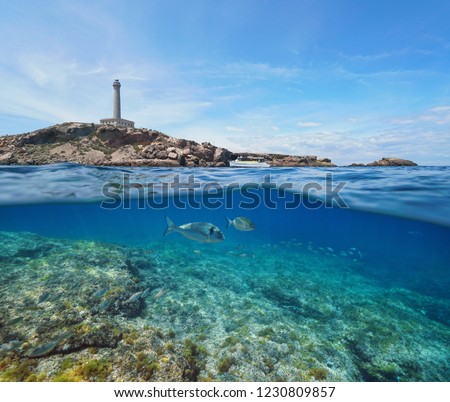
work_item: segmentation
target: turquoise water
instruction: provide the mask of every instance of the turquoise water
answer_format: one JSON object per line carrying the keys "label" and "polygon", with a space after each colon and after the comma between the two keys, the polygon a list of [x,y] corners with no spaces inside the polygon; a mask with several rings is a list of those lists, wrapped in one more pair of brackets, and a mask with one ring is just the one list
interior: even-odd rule
{"label": "turquoise water", "polygon": [[[130,381],[448,381],[450,365],[450,263],[450,168],[434,168],[238,169],[181,169],[103,168],[67,164],[42,167],[0,167],[0,267],[1,355],[0,372],[3,380]],[[226,240],[212,244],[192,241],[177,233],[164,236],[167,215],[178,225],[193,222],[207,222],[218,226]],[[226,228],[226,219],[240,216],[248,217],[255,225],[253,232]],[[327,177],[332,190],[342,182],[341,205],[326,196]],[[174,180],[191,185],[178,198],[169,187]],[[308,183],[319,189],[306,199]]]}

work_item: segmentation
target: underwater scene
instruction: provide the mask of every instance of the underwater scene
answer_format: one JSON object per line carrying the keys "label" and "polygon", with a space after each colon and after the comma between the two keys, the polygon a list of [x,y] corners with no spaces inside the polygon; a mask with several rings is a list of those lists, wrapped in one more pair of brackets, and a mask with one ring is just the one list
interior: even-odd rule
{"label": "underwater scene", "polygon": [[450,381],[450,168],[444,167],[217,169],[115,168],[65,164],[46,166],[0,166],[0,381],[442,381]]}

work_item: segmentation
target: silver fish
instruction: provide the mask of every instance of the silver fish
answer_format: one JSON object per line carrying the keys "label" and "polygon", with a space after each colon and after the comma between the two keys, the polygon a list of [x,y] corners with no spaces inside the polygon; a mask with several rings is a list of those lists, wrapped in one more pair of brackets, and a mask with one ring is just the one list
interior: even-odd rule
{"label": "silver fish", "polygon": [[143,299],[144,299],[149,295],[150,289],[151,288],[147,288],[142,292],[140,297]]}
{"label": "silver fish", "polygon": [[61,341],[70,338],[73,334],[73,333],[69,331],[67,331],[55,337],[49,342],[43,345],[34,348],[27,353],[27,356],[32,358],[36,357],[40,357],[44,355],[48,354],[54,350],[58,345]]}
{"label": "silver fish", "polygon": [[113,300],[111,300],[106,299],[108,300],[103,301],[99,306],[99,310],[102,311],[107,310],[110,305],[111,305],[112,301]]}
{"label": "silver fish", "polygon": [[18,350],[21,348],[22,344],[22,343],[17,340],[13,340],[8,343],[0,345],[0,350],[6,351],[6,352]]}
{"label": "silver fish", "polygon": [[137,301],[141,296],[143,292],[141,291],[135,293],[125,302],[130,303]]}
{"label": "silver fish", "polygon": [[255,226],[253,222],[249,219],[245,217],[238,217],[232,220],[230,220],[227,216],[227,224],[226,228],[228,229],[231,225],[232,226],[237,230],[242,231],[251,231],[255,229]]}
{"label": "silver fish", "polygon": [[218,227],[210,223],[206,222],[199,222],[187,223],[180,226],[177,226],[171,219],[166,216],[166,220],[167,226],[164,236],[175,232],[179,233],[188,239],[204,243],[215,243],[223,241],[225,238],[223,234]]}
{"label": "silver fish", "polygon": [[38,300],[37,303],[38,304],[45,302],[49,297],[50,296],[50,292],[46,292],[42,294],[41,295]]}
{"label": "silver fish", "polygon": [[105,287],[100,289],[95,292],[93,296],[97,298],[101,298],[109,289],[109,286],[107,286]]}
{"label": "silver fish", "polygon": [[51,352],[56,348],[60,341],[61,340],[57,339],[37,347],[33,349],[27,353],[27,356],[32,358],[37,357],[39,357],[47,354]]}

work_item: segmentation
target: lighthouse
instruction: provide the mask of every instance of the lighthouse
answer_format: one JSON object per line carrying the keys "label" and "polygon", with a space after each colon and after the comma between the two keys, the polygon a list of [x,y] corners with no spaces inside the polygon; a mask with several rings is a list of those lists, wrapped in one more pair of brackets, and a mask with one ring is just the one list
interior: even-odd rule
{"label": "lighthouse", "polygon": [[121,119],[121,114],[120,95],[120,89],[121,85],[118,79],[116,79],[113,84],[114,94],[114,103],[113,114],[113,118],[117,119]]}
{"label": "lighthouse", "polygon": [[113,117],[109,118],[101,119],[99,123],[104,124],[111,125],[119,127],[134,127],[134,122],[129,120],[123,119],[121,117],[121,106],[120,91],[121,85],[118,79],[116,79],[113,84]]}

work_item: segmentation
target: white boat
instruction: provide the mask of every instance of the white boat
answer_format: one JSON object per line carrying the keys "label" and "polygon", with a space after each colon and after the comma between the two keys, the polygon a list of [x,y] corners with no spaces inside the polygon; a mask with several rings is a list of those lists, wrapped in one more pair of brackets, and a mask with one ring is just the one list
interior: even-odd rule
{"label": "white boat", "polygon": [[271,166],[267,163],[266,163],[263,157],[247,157],[239,156],[236,160],[232,161],[229,162],[230,167],[239,168],[266,168]]}

